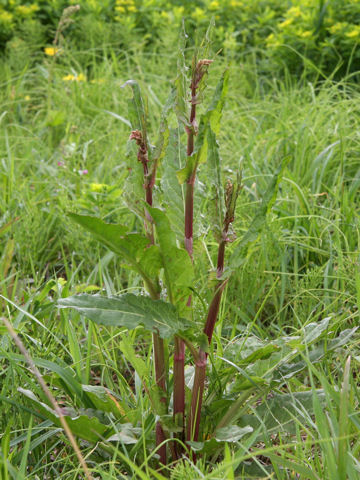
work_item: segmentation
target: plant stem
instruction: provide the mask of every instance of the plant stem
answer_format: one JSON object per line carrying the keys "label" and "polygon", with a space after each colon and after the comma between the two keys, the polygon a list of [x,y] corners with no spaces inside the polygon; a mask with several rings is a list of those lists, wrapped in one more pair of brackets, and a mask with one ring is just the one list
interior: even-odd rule
{"label": "plant stem", "polygon": [[[223,292],[228,280],[222,280],[224,269],[225,247],[229,240],[228,235],[229,228],[234,219],[234,212],[239,189],[239,183],[235,186],[228,182],[226,190],[225,200],[226,204],[226,212],[223,225],[223,229],[221,238],[219,242],[217,260],[217,274],[216,272],[217,282],[213,298],[210,304],[204,329],[204,332],[207,336],[209,345],[211,344],[213,333],[217,319]],[[190,412],[187,427],[187,441],[197,441],[199,433],[202,403],[206,374],[207,353],[200,347],[195,363],[195,374]]]}
{"label": "plant stem", "polygon": [[[139,162],[143,165],[145,197],[147,205],[152,206],[153,202],[153,188],[155,181],[157,164],[153,165],[152,173],[149,172],[148,163],[148,151],[146,134],[138,130],[131,131],[130,139],[135,140],[139,148],[137,157]],[[153,333],[153,347],[154,355],[155,377],[156,384],[161,392],[160,402],[163,404],[164,413],[167,413],[166,378],[166,373],[164,347],[164,341],[157,333]],[[156,447],[165,441],[166,436],[160,421],[156,422]],[[160,462],[165,465],[167,464],[166,443],[158,448],[158,453],[160,457]],[[145,228],[151,244],[154,244],[154,234],[151,222],[145,222]],[[150,292],[151,297],[155,300],[159,300],[159,294],[154,292]]]}

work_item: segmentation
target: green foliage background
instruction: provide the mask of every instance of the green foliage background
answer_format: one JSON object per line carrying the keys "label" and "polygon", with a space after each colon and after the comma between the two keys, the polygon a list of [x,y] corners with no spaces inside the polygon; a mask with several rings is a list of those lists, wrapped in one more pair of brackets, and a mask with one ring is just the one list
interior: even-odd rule
{"label": "green foliage background", "polygon": [[360,2],[356,0],[294,0],[290,1],[268,0],[222,0],[169,1],[163,0],[83,0],[67,2],[63,0],[24,2],[20,0],[0,1],[0,50],[9,54],[25,42],[31,50],[41,49],[43,45],[52,41],[57,23],[64,8],[78,3],[81,7],[69,36],[73,45],[81,49],[102,45],[104,41],[125,49],[132,47],[139,48],[153,46],[164,41],[172,43],[170,31],[177,32],[182,18],[186,19],[188,34],[204,31],[211,15],[216,18],[216,46],[225,55],[237,55],[251,52],[264,61],[261,68],[269,68],[266,62],[284,67],[293,73],[298,73],[311,64],[314,71],[321,70],[329,76],[336,68],[341,75],[354,71],[360,55],[358,47],[360,36]]}

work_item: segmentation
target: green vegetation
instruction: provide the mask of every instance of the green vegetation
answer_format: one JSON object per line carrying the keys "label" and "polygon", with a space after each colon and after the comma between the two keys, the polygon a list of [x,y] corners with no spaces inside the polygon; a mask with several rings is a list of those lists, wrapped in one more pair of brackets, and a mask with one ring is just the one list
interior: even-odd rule
{"label": "green vegetation", "polygon": [[[186,48],[175,46],[175,32],[162,33],[145,47],[135,27],[129,44],[75,45],[78,22],[61,24],[58,43],[35,46],[20,37],[20,25],[11,41],[21,41],[19,48],[7,48],[0,72],[0,316],[9,320],[57,401],[94,479],[246,479],[251,478],[352,480],[359,478],[360,420],[358,383],[360,282],[359,263],[359,185],[358,87],[349,75],[334,83],[336,62],[319,62],[315,50],[308,53],[314,67],[304,62],[301,76],[293,76],[292,59],[280,75],[269,60],[269,50],[241,54],[235,49],[215,56],[219,42],[232,35],[232,29],[215,28],[215,42],[199,51],[189,39]],[[0,324],[0,479],[87,478],[54,408],[4,326]],[[214,59],[206,64],[196,108],[197,125],[189,122],[189,97],[200,59]],[[296,20],[274,27],[272,41],[290,42]],[[184,406],[176,392],[182,392],[179,361],[183,340],[186,344]],[[215,297],[220,303],[213,334],[204,326]],[[297,15],[297,2],[281,14],[284,22]],[[227,243],[223,270],[217,261],[221,242]],[[234,197],[227,180],[241,185],[235,209]],[[191,194],[195,203],[191,230],[187,206]],[[356,43],[347,35],[348,55],[356,57]],[[158,167],[147,172],[144,168],[143,153]],[[199,358],[208,355],[205,382]],[[158,374],[159,363],[165,371],[165,393]],[[225,105],[221,90],[229,74]],[[190,425],[190,433],[184,430],[183,417]],[[199,56],[188,71],[194,52]],[[262,2],[253,2],[264,13]],[[307,2],[298,2],[305,13]],[[175,84],[177,93],[167,96]]]}

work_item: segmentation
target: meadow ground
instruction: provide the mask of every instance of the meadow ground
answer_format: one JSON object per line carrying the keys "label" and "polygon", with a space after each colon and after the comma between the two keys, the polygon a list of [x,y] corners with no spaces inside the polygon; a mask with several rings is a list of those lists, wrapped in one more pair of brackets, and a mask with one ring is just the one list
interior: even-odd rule
{"label": "meadow ground", "polygon": [[[275,202],[259,237],[252,244],[241,267],[233,275],[224,293],[210,357],[209,378],[203,408],[205,422],[203,444],[197,447],[205,451],[196,465],[187,460],[168,472],[156,473],[156,461],[152,455],[154,418],[147,397],[143,395],[139,373],[119,345],[126,337],[135,345],[149,376],[153,368],[150,336],[140,328],[130,332],[121,329],[101,327],[68,310],[57,310],[57,299],[81,292],[101,292],[108,295],[142,289],[141,280],[110,252],[73,224],[66,214],[71,211],[93,214],[109,221],[140,227],[123,201],[129,168],[136,168],[136,157],[126,158],[126,146],[130,131],[127,121],[127,91],[119,87],[130,78],[138,80],[149,100],[150,134],[155,133],[162,106],[176,74],[176,56],[166,49],[162,53],[120,52],[106,45],[103,49],[74,52],[66,49],[58,60],[48,56],[29,66],[22,57],[3,63],[0,72],[0,213],[0,274],[1,314],[13,324],[62,407],[89,408],[81,394],[81,385],[104,385],[118,396],[129,420],[131,441],[98,444],[80,439],[80,446],[95,479],[143,478],[219,479],[250,478],[355,480],[360,477],[359,342],[360,275],[359,270],[359,197],[360,175],[359,148],[359,89],[350,79],[336,84],[321,76],[316,83],[290,77],[262,76],[251,58],[234,60],[230,68],[230,83],[219,139],[224,177],[242,169],[243,188],[237,204],[234,228],[237,238],[228,248],[233,252],[252,219],[277,166],[288,159]],[[4,479],[67,479],[84,478],[68,439],[29,396],[30,390],[46,404],[46,399],[4,328],[0,326],[0,477]],[[206,309],[209,262],[215,263],[216,245],[205,215],[209,202],[209,173],[204,167],[199,169],[197,229],[194,248],[204,260],[198,264],[196,290],[206,301],[198,307],[200,318]],[[218,439],[216,446],[205,441],[218,413],[231,409],[235,410],[234,421],[239,428],[252,427],[242,435]],[[209,70],[210,97],[227,62],[219,56]],[[165,183],[155,191],[155,202],[161,202]]]}

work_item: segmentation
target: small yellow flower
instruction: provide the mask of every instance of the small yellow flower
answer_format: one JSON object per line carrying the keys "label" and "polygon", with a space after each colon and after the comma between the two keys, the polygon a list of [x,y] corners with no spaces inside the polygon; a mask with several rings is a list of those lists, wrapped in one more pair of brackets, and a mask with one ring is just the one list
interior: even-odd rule
{"label": "small yellow flower", "polygon": [[86,82],[86,76],[82,73],[81,73],[77,76],[76,76],[75,80],[78,82]]}
{"label": "small yellow flower", "polygon": [[355,26],[352,30],[346,33],[345,36],[352,39],[360,36],[360,28],[359,26]]}
{"label": "small yellow flower", "polygon": [[337,22],[329,28],[330,33],[333,34],[340,32],[342,30],[347,27],[348,24],[345,22]]}
{"label": "small yellow flower", "polygon": [[75,76],[71,74],[69,74],[65,76],[61,79],[64,81],[73,81],[75,80]]}
{"label": "small yellow flower", "polygon": [[169,20],[169,12],[162,10],[160,14],[160,17],[165,18],[163,19]]}
{"label": "small yellow flower", "polygon": [[81,73],[78,75],[69,74],[63,77],[62,78],[63,81],[68,81],[85,82],[86,80],[86,76],[82,73]]}
{"label": "small yellow flower", "polygon": [[217,0],[213,0],[209,5],[209,9],[212,10],[217,10],[220,6],[219,2]]}
{"label": "small yellow flower", "polygon": [[106,184],[95,183],[91,183],[90,186],[90,191],[100,193],[98,192],[103,192],[108,190],[109,186]]}
{"label": "small yellow flower", "polygon": [[285,28],[293,23],[293,18],[290,18],[283,21],[283,22],[279,24],[279,28]]}
{"label": "small yellow flower", "polygon": [[230,7],[235,8],[243,6],[243,3],[241,1],[235,0],[231,0],[230,3]]}
{"label": "small yellow flower", "polygon": [[29,95],[25,95],[24,99],[26,100],[24,101],[30,101],[31,97]]}
{"label": "small yellow flower", "polygon": [[204,19],[205,17],[205,11],[202,9],[198,7],[196,7],[192,14],[192,16],[195,20],[200,21]]}
{"label": "small yellow flower", "polygon": [[131,5],[130,4],[127,8],[129,12],[136,12],[137,10],[137,8],[135,6]]}
{"label": "small yellow flower", "polygon": [[117,5],[116,7],[115,5],[115,10],[120,13],[124,13],[125,12],[125,8],[122,6]]}
{"label": "small yellow flower", "polygon": [[0,22],[5,24],[9,24],[11,23],[13,19],[13,15],[9,12],[5,11],[1,11],[0,14]]}
{"label": "small yellow flower", "polygon": [[312,32],[308,30],[306,31],[300,32],[299,36],[303,38],[307,38],[311,37],[312,33]]}
{"label": "small yellow flower", "polygon": [[44,52],[45,54],[49,56],[53,56],[57,55],[60,51],[60,49],[56,47],[45,47]]}
{"label": "small yellow flower", "polygon": [[299,6],[293,6],[287,11],[287,15],[291,17],[297,17],[301,16],[301,10]]}

